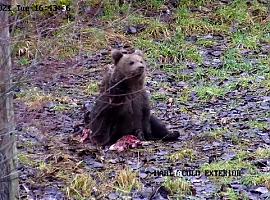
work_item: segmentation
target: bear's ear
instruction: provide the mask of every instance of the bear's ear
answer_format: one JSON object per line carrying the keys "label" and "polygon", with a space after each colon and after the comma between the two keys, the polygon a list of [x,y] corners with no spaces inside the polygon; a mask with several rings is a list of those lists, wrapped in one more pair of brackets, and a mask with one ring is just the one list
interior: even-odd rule
{"label": "bear's ear", "polygon": [[123,56],[123,55],[122,51],[114,49],[114,50],[111,51],[111,53],[115,66]]}
{"label": "bear's ear", "polygon": [[134,53],[135,54],[140,55],[138,56],[144,57],[144,55],[142,51],[137,49],[136,49]]}

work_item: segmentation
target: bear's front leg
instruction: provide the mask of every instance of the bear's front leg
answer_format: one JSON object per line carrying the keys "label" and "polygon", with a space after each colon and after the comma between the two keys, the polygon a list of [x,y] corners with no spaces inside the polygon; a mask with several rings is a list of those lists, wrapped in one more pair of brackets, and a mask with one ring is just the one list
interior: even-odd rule
{"label": "bear's front leg", "polygon": [[144,133],[141,129],[137,129],[135,132],[135,135],[139,138],[137,139],[144,140],[145,140]]}

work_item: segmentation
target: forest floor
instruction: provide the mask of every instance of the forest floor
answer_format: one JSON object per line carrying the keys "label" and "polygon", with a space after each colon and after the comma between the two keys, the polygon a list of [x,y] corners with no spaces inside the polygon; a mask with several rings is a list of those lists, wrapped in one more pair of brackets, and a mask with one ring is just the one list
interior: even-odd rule
{"label": "forest floor", "polygon": [[[83,1],[70,7],[69,14],[61,12],[39,12],[37,16],[32,13],[19,13],[22,20],[16,25],[14,33],[14,71],[15,81],[19,80],[15,90],[15,109],[18,138],[18,152],[20,176],[20,199],[137,199],[270,199],[270,56],[270,29],[269,4],[265,1],[251,1],[231,0],[213,1],[206,0],[194,1],[166,1],[158,0],[117,3],[108,1]],[[81,143],[80,125],[85,110],[90,109],[98,95],[98,87],[104,67],[111,63],[110,52],[111,48],[122,48],[130,51],[136,48],[143,50],[148,64],[146,89],[150,91],[152,108],[152,112],[166,123],[168,129],[180,131],[180,138],[174,142],[150,142],[141,147],[122,152],[116,152],[94,147],[88,143]],[[210,170],[224,170],[238,172],[237,176],[222,176],[222,174],[211,174]],[[170,170],[178,173],[166,174]],[[21,35],[25,36],[17,42]]]}

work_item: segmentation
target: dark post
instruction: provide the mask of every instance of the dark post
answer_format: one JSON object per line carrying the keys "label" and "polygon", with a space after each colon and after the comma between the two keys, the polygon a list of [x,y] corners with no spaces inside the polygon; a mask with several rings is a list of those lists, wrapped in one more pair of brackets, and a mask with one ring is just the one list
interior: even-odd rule
{"label": "dark post", "polygon": [[[11,64],[10,43],[10,39],[8,18],[9,12],[2,9],[0,12],[0,200],[14,200],[18,199],[18,178],[16,170],[16,147],[14,129],[14,119],[13,102],[13,98],[11,88],[12,84],[11,79]],[[0,6],[1,4],[3,9],[6,5],[11,5],[11,0],[0,0]]]}

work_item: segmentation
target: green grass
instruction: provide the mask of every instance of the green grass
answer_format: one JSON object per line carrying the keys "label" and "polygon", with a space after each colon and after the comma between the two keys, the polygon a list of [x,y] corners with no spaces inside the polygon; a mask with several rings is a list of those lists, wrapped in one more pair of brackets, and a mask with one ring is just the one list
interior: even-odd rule
{"label": "green grass", "polygon": [[30,64],[32,62],[27,58],[21,58],[19,61],[19,65],[24,66],[26,66]]}
{"label": "green grass", "polygon": [[196,86],[194,89],[199,99],[203,101],[207,101],[210,100],[214,97],[224,97],[227,92],[226,89],[218,86],[212,85],[203,85],[201,86]]}
{"label": "green grass", "polygon": [[164,5],[165,1],[166,0],[150,0],[146,1],[142,0],[138,0],[134,3],[138,6],[146,6],[146,8],[154,10],[159,10]]}
{"label": "green grass", "polygon": [[250,72],[253,68],[252,64],[248,61],[245,60],[241,54],[239,50],[240,49],[233,48],[231,49],[229,49],[225,52],[223,57],[222,58],[224,62],[224,67],[231,72],[238,72],[238,73],[243,71],[246,72]]}
{"label": "green grass", "polygon": [[52,107],[52,110],[59,112],[70,110],[72,107],[71,105],[59,103],[55,105]]}
{"label": "green grass", "polygon": [[205,6],[210,2],[212,1],[208,0],[198,0],[194,1],[188,0],[183,0],[180,2],[180,6],[190,7],[194,6],[199,7],[201,6]]}
{"label": "green grass", "polygon": [[248,24],[252,22],[251,20],[252,20],[250,16],[248,11],[248,7],[246,1],[238,0],[236,0],[231,3],[220,8],[216,11],[216,15],[221,19],[223,23],[226,22],[233,23],[231,22],[236,22],[240,24]]}
{"label": "green grass", "polygon": [[165,182],[164,180],[163,186],[169,190],[171,195],[180,195],[179,198],[182,195],[188,195],[192,194],[192,188],[191,183],[186,180],[182,178],[176,178],[166,177]]}
{"label": "green grass", "polygon": [[226,128],[220,128],[215,130],[209,131],[207,131],[200,134],[200,137],[202,137],[208,140],[212,140],[221,141],[224,136],[228,131],[228,129]]}
{"label": "green grass", "polygon": [[151,99],[155,101],[161,101],[165,102],[167,98],[167,95],[163,93],[158,92],[154,92],[151,96]]}
{"label": "green grass", "polygon": [[191,95],[192,92],[190,88],[184,88],[184,89],[180,91],[179,98],[178,96],[177,102],[182,103],[188,103],[190,101]]}
{"label": "green grass", "polygon": [[101,17],[102,20],[113,21],[111,20],[116,20],[121,14],[128,13],[129,9],[129,7],[128,3],[125,3],[121,5],[119,5],[119,1],[108,0],[104,0],[106,1],[103,1],[104,8],[104,12],[102,16]]}
{"label": "green grass", "polygon": [[185,45],[187,46],[183,46],[183,50],[182,55],[185,60],[197,63],[197,64],[201,64],[203,60],[202,57],[199,52],[198,48],[194,45]]}
{"label": "green grass", "polygon": [[212,40],[200,38],[196,41],[197,46],[198,45],[200,45],[204,47],[211,47],[217,44],[217,42]]}
{"label": "green grass", "polygon": [[53,98],[51,94],[47,94],[43,91],[36,87],[32,88],[27,89],[29,90],[21,91],[21,92],[17,94],[17,98],[24,101],[27,105],[32,106],[32,105],[53,100]]}
{"label": "green grass", "polygon": [[172,38],[167,40],[161,41],[155,41],[151,39],[147,39],[139,38],[135,41],[135,46],[140,49],[142,49],[146,52],[147,56],[152,63],[157,63],[157,61],[160,63],[166,64],[170,64],[181,63],[181,61],[186,61],[193,62],[199,64],[203,63],[202,62],[202,57],[199,52],[198,48],[195,45],[189,44],[184,41],[184,37],[180,34],[176,33]]}
{"label": "green grass", "polygon": [[115,185],[116,189],[124,193],[130,193],[132,189],[140,189],[142,185],[141,184],[140,179],[139,181],[137,172],[135,172],[128,168],[127,168],[120,171],[119,172],[116,177],[115,181]]}
{"label": "green grass", "polygon": [[243,184],[250,187],[251,186],[257,186],[259,185],[264,186],[268,188],[270,188],[270,174],[265,173],[263,174],[256,173],[254,174],[248,174],[246,175],[242,178],[241,179],[242,184]]}
{"label": "green grass", "polygon": [[208,73],[206,74],[210,77],[215,77],[221,79],[219,80],[224,80],[229,78],[230,76],[229,71],[225,69],[224,69],[208,68],[206,73]]}
{"label": "green grass", "polygon": [[[162,66],[162,70],[168,73],[168,75],[173,75],[178,80],[186,80],[192,78],[190,77],[192,76],[188,75],[183,74],[182,71],[183,70],[187,68],[185,65],[179,65],[167,64],[163,64]],[[186,76],[186,79],[185,77]]]}
{"label": "green grass", "polygon": [[259,148],[255,151],[254,156],[258,159],[270,159],[270,149],[268,148]]}
{"label": "green grass", "polygon": [[82,51],[86,52],[91,51],[91,52],[108,46],[108,40],[114,36],[113,34],[104,30],[98,28],[92,27],[82,27],[78,30],[76,30],[76,35],[80,35],[77,38],[74,34],[74,28],[73,30],[74,23],[70,22],[68,25],[61,27],[52,33],[55,38],[46,38],[40,41],[40,46],[45,47],[40,50],[43,56],[50,56],[61,59],[66,59],[75,57],[78,53]]}
{"label": "green grass", "polygon": [[165,1],[166,0],[148,0],[147,3],[147,5],[150,5],[150,7],[155,9],[159,9],[164,5]]}
{"label": "green grass", "polygon": [[193,149],[186,148],[188,149],[183,149],[177,152],[176,152],[169,156],[169,159],[173,161],[182,160],[186,158],[192,161],[195,157],[196,153]]}
{"label": "green grass", "polygon": [[144,37],[149,38],[157,39],[160,38],[164,39],[169,38],[170,34],[169,26],[166,24],[162,22],[161,22],[157,19],[149,20],[145,21],[147,25],[147,27],[142,34],[143,34]]}
{"label": "green grass", "polygon": [[68,198],[71,199],[76,199],[83,200],[90,199],[92,191],[96,184],[95,180],[93,180],[91,176],[87,173],[82,173],[80,174],[75,174],[66,189],[66,193]]}
{"label": "green grass", "polygon": [[83,47],[84,50],[86,51],[98,49],[105,48],[108,44],[108,38],[109,36],[107,32],[103,30],[96,28],[92,27],[88,28],[82,28],[80,31],[81,36],[81,40]]}
{"label": "green grass", "polygon": [[98,93],[99,89],[98,82],[91,82],[88,84],[87,85],[84,90],[87,95],[96,95]]}
{"label": "green grass", "polygon": [[38,163],[36,168],[39,170],[40,170],[41,173],[45,174],[49,174],[53,173],[53,172],[55,169],[51,163],[47,163],[43,161],[42,161]]}
{"label": "green grass", "polygon": [[254,50],[258,48],[258,44],[259,40],[258,40],[259,35],[253,35],[240,32],[237,32],[232,35],[232,43],[235,47],[240,48],[249,49]]}
{"label": "green grass", "polygon": [[[244,161],[246,160],[241,159],[241,157],[236,157],[236,159],[228,161],[223,161],[213,162],[209,164],[207,163],[205,164],[201,167],[201,171],[210,170],[240,170],[245,169],[249,172],[246,173],[253,173],[257,172],[257,171],[256,167],[252,165],[249,161]],[[209,178],[218,184],[227,184],[231,183],[234,179],[238,179],[237,177],[231,176],[226,176],[222,177],[218,176],[210,176]]]}
{"label": "green grass", "polygon": [[268,14],[268,9],[266,4],[259,3],[258,0],[254,1],[253,1],[251,6],[249,8],[249,12],[252,17],[253,21],[259,21],[259,22],[265,18]]}
{"label": "green grass", "polygon": [[241,77],[237,79],[235,85],[236,83],[235,87],[237,87],[239,89],[249,89],[256,88],[257,86],[255,82],[255,77],[251,77],[247,76],[248,77]]}
{"label": "green grass", "polygon": [[269,129],[269,124],[267,122],[263,121],[262,122],[258,121],[249,121],[249,123],[248,123],[251,128],[257,128],[255,129],[265,130]]}
{"label": "green grass", "polygon": [[183,6],[179,8],[176,14],[176,25],[179,30],[186,35],[202,35],[210,33],[212,34],[215,33],[226,33],[229,31],[229,27],[224,24],[214,23],[210,22],[209,19],[199,17],[191,13],[188,8]]}
{"label": "green grass", "polygon": [[170,63],[179,62],[181,59],[181,54],[177,48],[178,44],[174,45],[171,44],[167,42],[154,42],[153,40],[143,39],[137,39],[135,46],[136,46],[141,49],[145,50],[148,57],[152,63],[156,63],[157,61],[161,63]]}
{"label": "green grass", "polygon": [[24,164],[22,165],[32,166],[32,167],[36,165],[36,161],[32,158],[28,155],[30,154],[21,153],[17,155],[19,156],[18,157],[19,163]]}
{"label": "green grass", "polygon": [[219,193],[218,195],[221,199],[221,197],[225,199],[234,200],[246,200],[250,199],[243,193],[240,193],[236,191],[235,191],[231,188],[226,188],[226,190]]}
{"label": "green grass", "polygon": [[205,68],[199,67],[197,67],[194,73],[194,80],[198,81],[199,80],[203,80],[206,76],[206,72]]}

